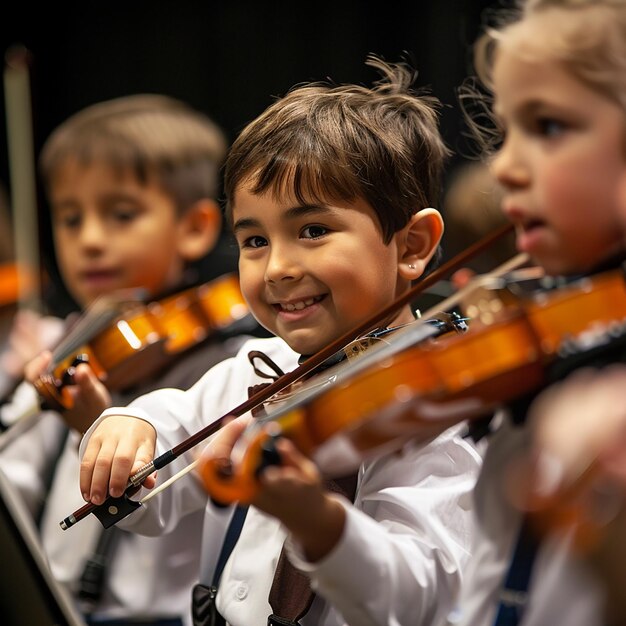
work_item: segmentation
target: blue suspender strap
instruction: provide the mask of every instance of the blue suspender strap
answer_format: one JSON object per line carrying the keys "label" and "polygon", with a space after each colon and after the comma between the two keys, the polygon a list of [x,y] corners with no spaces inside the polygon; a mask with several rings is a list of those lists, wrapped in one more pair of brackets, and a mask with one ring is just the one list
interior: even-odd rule
{"label": "blue suspender strap", "polygon": [[493,626],[516,626],[521,621],[527,602],[529,585],[533,566],[539,547],[539,542],[535,534],[530,527],[528,519],[524,518],[519,534],[513,555],[503,587],[500,592],[497,614]]}
{"label": "blue suspender strap", "polygon": [[237,506],[234,512],[226,533],[218,559],[212,582],[213,587],[217,587],[224,567],[238,540],[249,508]]}
{"label": "blue suspender strap", "polygon": [[247,512],[247,507],[236,507],[227,529],[218,559],[210,587],[199,583],[193,587],[191,607],[192,611],[192,618],[194,626],[225,626],[226,622],[217,610],[215,603],[218,585],[224,568],[238,540]]}

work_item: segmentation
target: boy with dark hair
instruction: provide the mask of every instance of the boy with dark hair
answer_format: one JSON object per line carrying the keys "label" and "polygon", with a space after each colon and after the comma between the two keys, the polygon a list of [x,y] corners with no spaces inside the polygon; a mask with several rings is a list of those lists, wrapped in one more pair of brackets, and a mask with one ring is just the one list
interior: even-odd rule
{"label": "boy with dark hair", "polygon": [[[248,353],[261,351],[283,371],[289,370],[405,293],[433,259],[444,227],[439,213],[432,208],[446,151],[438,132],[435,101],[410,92],[413,75],[405,66],[371,61],[385,76],[374,88],[315,84],[294,89],[244,129],[227,158],[225,185],[229,217],[240,251],[239,269],[242,291],[256,319],[278,337],[248,342],[236,357],[214,367],[187,393],[161,389],[140,399],[127,408],[106,410],[82,442],[81,488],[85,499],[100,505],[108,494],[121,496],[130,474],[162,452],[243,401],[249,388],[263,381],[248,363]],[[249,508],[238,539],[223,571],[216,602],[220,614],[233,626],[249,626],[271,624],[428,624],[446,614],[459,586],[469,519],[465,501],[479,464],[478,453],[455,432],[448,432],[435,440],[363,465],[351,485],[323,485],[315,467],[283,442],[279,447],[283,464],[266,469],[261,476],[262,491]],[[233,507],[216,508],[198,485],[180,481],[126,521],[132,530],[153,533],[169,530],[204,494],[205,528],[201,582],[210,585]],[[250,417],[245,415],[224,429],[208,449],[223,448]],[[388,329],[414,321],[413,311],[407,305],[380,323]],[[178,467],[176,461],[159,473],[167,476]],[[284,564],[289,560],[302,574]],[[144,486],[155,485],[150,476]]]}

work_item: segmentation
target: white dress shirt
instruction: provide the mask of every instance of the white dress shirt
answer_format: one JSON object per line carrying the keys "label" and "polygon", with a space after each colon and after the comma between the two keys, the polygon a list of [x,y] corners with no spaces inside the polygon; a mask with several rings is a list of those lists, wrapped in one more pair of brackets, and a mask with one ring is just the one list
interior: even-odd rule
{"label": "white dress shirt", "polygon": [[[471,547],[472,557],[466,569],[462,591],[456,607],[445,623],[456,626],[492,626],[495,619],[500,592],[506,576],[517,539],[522,519],[519,511],[512,506],[505,480],[511,461],[528,447],[528,433],[525,428],[513,426],[508,417],[503,415],[500,427],[490,438],[475,493],[476,534]],[[584,565],[570,550],[568,536],[562,538],[545,540],[538,551],[530,579],[528,603],[519,626],[546,626],[558,624],[570,626],[602,626],[602,593],[597,582]]]}
{"label": "white dress shirt", "polygon": [[[470,496],[481,461],[475,447],[450,430],[428,444],[406,446],[404,450],[362,465],[354,505],[344,501],[347,513],[346,527],[338,544],[321,562],[307,563],[292,542],[287,545],[293,563],[309,575],[318,595],[309,612],[301,621],[303,625],[426,625],[445,618],[460,587],[462,567],[467,559],[471,530]],[[287,372],[297,366],[297,357],[280,338],[250,340],[236,356],[214,367],[187,392],[165,389],[143,396],[124,409],[109,409],[99,418],[118,413],[151,421],[158,433],[157,454],[161,454],[238,405],[247,397],[247,387],[262,382],[248,362],[248,351],[261,350]],[[279,554],[286,538],[285,529],[274,519],[251,507],[236,545],[222,575],[217,600],[219,610],[231,626],[265,626],[271,610],[268,596]],[[207,498],[197,480],[190,475],[178,481],[119,524],[128,529],[152,535],[174,530],[185,516],[201,507],[205,512],[202,552],[201,582],[210,583],[233,507],[216,508]],[[159,480],[164,480],[194,459],[193,451],[159,470]],[[96,423],[81,442],[82,452]]]}

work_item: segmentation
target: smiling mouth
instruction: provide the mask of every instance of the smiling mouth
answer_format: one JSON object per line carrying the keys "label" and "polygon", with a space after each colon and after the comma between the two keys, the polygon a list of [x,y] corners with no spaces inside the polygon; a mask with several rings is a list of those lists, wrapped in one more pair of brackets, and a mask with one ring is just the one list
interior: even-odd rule
{"label": "smiling mouth", "polygon": [[321,301],[325,296],[313,296],[315,297],[307,298],[302,300],[284,303],[275,303],[274,306],[277,310],[285,312],[289,312],[300,311]]}

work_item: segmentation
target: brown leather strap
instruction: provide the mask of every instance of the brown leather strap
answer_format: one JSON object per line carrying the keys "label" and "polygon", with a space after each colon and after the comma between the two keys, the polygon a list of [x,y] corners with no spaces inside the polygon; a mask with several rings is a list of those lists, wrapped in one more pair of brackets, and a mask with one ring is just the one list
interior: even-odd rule
{"label": "brown leather strap", "polygon": [[[275,381],[284,374],[281,368],[269,357],[264,353],[260,351],[250,351],[248,354],[248,359],[253,368],[254,372],[260,377]],[[251,397],[272,383],[265,382],[254,385],[248,387],[248,397]],[[266,414],[264,404],[259,405],[251,410],[252,416],[256,418]],[[263,371],[256,363],[257,360],[262,361],[272,373]]]}
{"label": "brown leather strap", "polygon": [[[313,601],[315,595],[310,586],[309,578],[294,567],[288,559],[284,545],[278,562],[269,596],[269,601],[273,614],[268,620],[268,624],[296,624],[308,611]],[[357,475],[356,473],[341,479],[325,481],[325,487],[329,490],[342,495],[353,501],[355,496],[357,483]]]}

